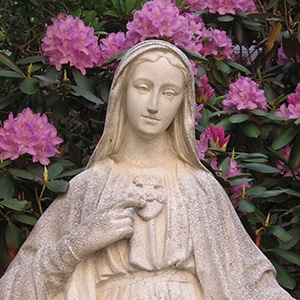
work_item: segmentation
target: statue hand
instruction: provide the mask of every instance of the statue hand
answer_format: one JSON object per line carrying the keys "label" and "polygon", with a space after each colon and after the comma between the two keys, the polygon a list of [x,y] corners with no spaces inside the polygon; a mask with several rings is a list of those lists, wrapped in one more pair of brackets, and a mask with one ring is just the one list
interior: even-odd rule
{"label": "statue hand", "polygon": [[146,203],[144,201],[130,200],[125,200],[109,210],[105,211],[96,211],[91,214],[68,235],[69,246],[76,257],[81,258],[105,247],[115,242],[125,238],[130,238],[133,233],[133,225],[135,210],[136,209],[144,208]]}

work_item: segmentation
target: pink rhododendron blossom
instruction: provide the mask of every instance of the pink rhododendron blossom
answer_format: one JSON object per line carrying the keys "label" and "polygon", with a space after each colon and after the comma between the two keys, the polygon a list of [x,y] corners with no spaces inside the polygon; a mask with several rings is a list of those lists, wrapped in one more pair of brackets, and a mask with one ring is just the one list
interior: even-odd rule
{"label": "pink rhododendron blossom", "polygon": [[202,116],[200,112],[204,105],[203,104],[199,104],[195,103],[195,125],[197,125],[199,120],[203,117]]}
{"label": "pink rhododendron blossom", "polygon": [[287,96],[287,106],[286,104],[282,104],[279,109],[275,114],[275,115],[287,118],[289,119],[300,118],[300,83],[298,83],[295,93],[293,93]]}
{"label": "pink rhododendron blossom", "polygon": [[[133,21],[128,23],[127,24],[128,33],[127,34],[129,39],[136,43],[145,40],[149,38],[159,38],[164,37],[173,39],[177,34],[184,35],[187,31],[187,26],[184,22],[184,17],[179,14],[179,9],[175,4],[168,0],[156,0],[147,2],[143,5],[142,9],[134,13]],[[185,37],[189,39],[189,36]]]}
{"label": "pink rhododendron blossom", "polygon": [[189,10],[191,11],[195,11],[199,10],[208,9],[210,13],[218,13],[221,15],[230,14],[234,14],[237,12],[243,12],[252,13],[257,12],[255,4],[253,0],[213,0],[202,1],[196,0],[185,0],[184,3],[189,5]]}
{"label": "pink rhododendron blossom", "polygon": [[208,99],[212,97],[215,91],[211,87],[208,82],[208,78],[205,74],[204,76],[200,77],[196,86],[196,89],[195,89],[197,101],[199,103],[206,103]]}
{"label": "pink rhododendron blossom", "polygon": [[39,162],[43,165],[47,165],[51,161],[47,158],[57,156],[59,153],[57,146],[63,142],[61,138],[57,136],[57,132],[55,127],[49,123],[46,115],[34,114],[33,113],[30,108],[25,108],[15,119],[12,113],[10,113],[8,119],[3,122],[3,127],[0,127],[0,155],[3,160],[8,159],[14,160],[24,154],[32,155],[32,162]]}
{"label": "pink rhododendron blossom", "polygon": [[215,126],[214,124],[210,124],[210,127],[205,129],[203,133],[201,134],[205,134],[208,137],[209,143],[212,148],[216,148],[221,149],[226,152],[226,148],[230,138],[230,135],[229,135],[225,137],[225,132],[224,128],[219,126]]}
{"label": "pink rhododendron blossom", "polygon": [[232,41],[226,34],[226,32],[218,29],[210,29],[212,30],[207,30],[203,32],[202,38],[206,38],[207,36],[208,40],[204,41],[202,50],[200,54],[204,56],[213,55],[219,58],[227,59],[231,59],[233,58],[234,48]]}
{"label": "pink rhododendron blossom", "polygon": [[196,140],[196,147],[198,155],[200,159],[204,159],[206,151],[208,150],[208,139],[207,135],[202,133],[199,140]]}
{"label": "pink rhododendron blossom", "polygon": [[[280,170],[280,174],[284,176],[284,177],[288,177],[299,176],[300,178],[300,167],[292,170],[287,166],[287,164],[280,160],[278,160],[276,164],[276,168]],[[283,148],[279,150],[278,151],[281,156],[288,162],[290,158],[291,151],[291,147],[292,146],[288,145]]]}
{"label": "pink rhododendron blossom", "polygon": [[117,33],[110,33],[107,37],[100,40],[100,46],[101,54],[99,57],[98,65],[101,66],[109,59],[115,55],[119,53],[128,49],[133,46],[133,43],[127,38],[123,32],[119,32]]}
{"label": "pink rhododendron blossom", "polygon": [[52,18],[51,20],[53,24],[47,27],[46,34],[42,41],[42,49],[45,56],[49,57],[50,63],[55,66],[58,71],[60,71],[63,64],[69,64],[80,70],[84,76],[86,73],[86,68],[91,68],[97,65],[100,52],[98,44],[98,38],[94,35],[94,31],[93,27],[85,26],[83,21],[70,15],[66,16],[63,14],[59,14],[58,19]]}
{"label": "pink rhododendron blossom", "polygon": [[249,78],[243,76],[234,83],[230,84],[228,93],[226,98],[223,102],[224,108],[227,110],[241,111],[242,110],[252,110],[259,109],[265,111],[267,106],[267,101],[263,90],[259,88],[258,84]]}
{"label": "pink rhododendron blossom", "polygon": [[277,51],[278,56],[278,60],[277,61],[278,65],[283,66],[288,63],[291,62],[293,62],[300,63],[300,58],[297,54],[296,57],[290,57],[292,58],[287,57],[283,50],[282,46],[278,48],[278,53]]}

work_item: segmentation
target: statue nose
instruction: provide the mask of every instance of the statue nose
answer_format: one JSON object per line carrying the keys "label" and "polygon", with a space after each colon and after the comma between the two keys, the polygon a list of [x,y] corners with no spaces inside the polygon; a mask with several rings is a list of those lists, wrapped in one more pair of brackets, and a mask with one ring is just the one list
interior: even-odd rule
{"label": "statue nose", "polygon": [[147,110],[149,113],[154,114],[158,112],[159,110],[159,93],[155,91],[154,91],[151,96],[151,98],[148,103],[147,106]]}

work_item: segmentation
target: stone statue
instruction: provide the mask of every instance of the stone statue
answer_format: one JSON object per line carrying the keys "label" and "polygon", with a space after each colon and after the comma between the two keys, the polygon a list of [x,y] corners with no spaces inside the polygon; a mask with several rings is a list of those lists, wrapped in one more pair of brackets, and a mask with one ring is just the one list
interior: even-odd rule
{"label": "stone statue", "polygon": [[156,300],[162,299],[180,300],[242,300],[287,300],[292,298],[276,281],[274,268],[249,237],[243,227],[223,189],[210,173],[200,164],[194,145],[194,80],[189,60],[177,47],[164,41],[152,40],[140,43],[127,52],[117,69],[111,90],[104,133],[91,158],[86,170],[71,180],[69,190],[57,198],[40,219],[0,282],[0,299],[12,299],[125,300]]}

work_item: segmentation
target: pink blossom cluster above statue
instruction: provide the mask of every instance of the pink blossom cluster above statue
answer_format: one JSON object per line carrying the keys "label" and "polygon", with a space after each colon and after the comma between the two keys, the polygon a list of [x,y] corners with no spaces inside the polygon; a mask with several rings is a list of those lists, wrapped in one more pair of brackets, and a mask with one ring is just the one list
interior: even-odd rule
{"label": "pink blossom cluster above statue", "polygon": [[[215,29],[207,29],[204,24],[200,16],[192,13],[182,13],[174,3],[168,0],[153,0],[145,3],[141,10],[135,12],[132,21],[127,24],[127,33],[118,35],[111,33],[105,38],[101,40],[100,48],[104,50],[102,64],[110,57],[114,55],[116,51],[112,51],[109,55],[109,48],[118,49],[120,52],[127,49],[131,46],[137,43],[148,39],[155,38],[169,41],[177,46],[194,52],[204,56],[212,55],[220,57],[224,59],[231,59],[233,52],[233,47],[231,39],[227,37],[226,32]],[[208,38],[204,45],[202,40]]]}
{"label": "pink blossom cluster above statue", "polygon": [[60,13],[57,18],[59,19],[53,18],[51,20],[53,24],[47,27],[46,34],[42,41],[42,48],[44,55],[48,57],[51,64],[55,66],[58,71],[61,71],[62,65],[68,63],[72,66],[75,66],[84,76],[86,73],[86,68],[91,68],[97,65],[100,53],[98,42],[98,38],[94,35],[94,31],[93,27],[85,26],[83,21],[70,15],[66,16],[62,13]]}
{"label": "pink blossom cluster above statue", "polygon": [[192,11],[196,11],[201,10],[208,9],[210,13],[218,13],[221,15],[230,14],[234,14],[237,12],[243,12],[252,13],[257,12],[254,1],[252,0],[249,1],[245,0],[209,0],[205,1],[193,0],[185,0],[184,3],[189,5],[189,9]]}
{"label": "pink blossom cluster above statue", "polygon": [[57,146],[63,142],[61,138],[57,136],[57,132],[55,126],[49,123],[46,115],[34,114],[30,108],[26,108],[14,118],[12,113],[10,113],[8,119],[3,122],[3,127],[0,128],[0,155],[2,160],[9,159],[15,160],[20,156],[24,154],[32,155],[32,161],[41,163],[43,165],[48,165],[50,162],[49,157],[57,156],[59,153]]}
{"label": "pink blossom cluster above statue", "polygon": [[226,99],[222,102],[225,110],[241,111],[246,110],[253,110],[258,109],[266,111],[267,104],[267,100],[262,89],[260,89],[257,83],[248,77],[241,76],[236,82],[230,84],[228,93]]}
{"label": "pink blossom cluster above statue", "polygon": [[296,88],[295,93],[293,93],[287,96],[287,104],[282,104],[279,109],[275,114],[278,116],[284,117],[290,119],[300,118],[300,84],[299,82]]}

